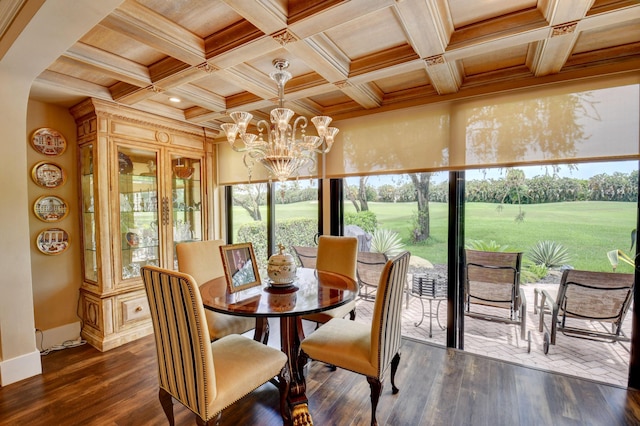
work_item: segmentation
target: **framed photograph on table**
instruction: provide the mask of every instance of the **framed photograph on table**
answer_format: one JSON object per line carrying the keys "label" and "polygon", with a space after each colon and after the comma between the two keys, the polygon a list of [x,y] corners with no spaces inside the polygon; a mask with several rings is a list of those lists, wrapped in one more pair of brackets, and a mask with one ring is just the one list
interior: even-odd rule
{"label": "framed photograph on table", "polygon": [[220,250],[228,288],[230,293],[261,285],[258,268],[253,248],[252,243],[239,243],[220,246]]}
{"label": "framed photograph on table", "polygon": [[56,130],[49,128],[39,128],[32,133],[31,140],[31,145],[39,153],[49,156],[57,156],[63,154],[67,148],[67,144],[66,140],[62,134]]}
{"label": "framed photograph on table", "polygon": [[60,221],[66,217],[68,213],[68,205],[61,197],[46,195],[38,198],[34,203],[33,209],[37,218],[44,222],[56,222]]}
{"label": "framed photograph on table", "polygon": [[52,188],[56,188],[62,185],[66,182],[66,174],[62,168],[62,167],[54,163],[46,162],[38,162],[32,169],[32,178],[35,183],[41,187],[50,189]]}

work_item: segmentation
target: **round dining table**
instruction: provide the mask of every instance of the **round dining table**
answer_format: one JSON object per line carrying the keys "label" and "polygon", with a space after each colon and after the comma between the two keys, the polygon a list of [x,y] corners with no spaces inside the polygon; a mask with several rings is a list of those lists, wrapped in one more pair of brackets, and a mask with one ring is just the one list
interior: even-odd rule
{"label": "round dining table", "polygon": [[[262,280],[260,285],[239,291],[231,292],[225,276],[216,278],[201,285],[200,290],[204,307],[219,313],[260,318],[280,318],[280,328],[281,349],[288,357],[288,371],[290,379],[290,387],[287,398],[290,411],[283,416],[294,425],[313,425],[312,419],[308,406],[305,380],[302,367],[297,364],[300,344],[304,337],[300,316],[326,311],[343,305],[355,299],[358,289],[357,283],[351,278],[340,274],[307,268],[297,268],[296,279],[290,285],[272,285],[268,279]],[[266,333],[265,321],[256,321],[257,326],[261,328],[256,335]]]}

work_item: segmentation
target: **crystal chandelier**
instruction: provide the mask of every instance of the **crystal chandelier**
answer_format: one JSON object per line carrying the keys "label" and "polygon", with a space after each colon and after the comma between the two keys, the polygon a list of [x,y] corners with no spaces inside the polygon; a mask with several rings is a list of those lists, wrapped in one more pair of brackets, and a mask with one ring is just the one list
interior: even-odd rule
{"label": "crystal chandelier", "polygon": [[[306,135],[305,131],[308,121],[306,117],[298,116],[291,125],[290,121],[294,115],[294,111],[284,108],[284,85],[292,78],[291,73],[285,70],[290,66],[287,60],[277,59],[272,62],[276,70],[269,75],[277,83],[278,89],[279,107],[274,109],[270,113],[270,121],[264,120],[258,121],[256,125],[259,134],[247,133],[247,127],[253,116],[247,112],[238,111],[229,113],[234,122],[221,125],[229,143],[236,152],[244,152],[243,161],[248,170],[250,181],[253,166],[257,161],[269,171],[270,177],[283,182],[292,177],[297,177],[301,169],[310,165],[308,170],[313,171],[316,166],[316,155],[329,152],[334,142],[334,138],[338,131],[336,127],[327,127],[333,118],[326,116],[317,116],[310,119],[317,131],[317,136]],[[267,133],[267,141],[263,137],[263,133]]]}

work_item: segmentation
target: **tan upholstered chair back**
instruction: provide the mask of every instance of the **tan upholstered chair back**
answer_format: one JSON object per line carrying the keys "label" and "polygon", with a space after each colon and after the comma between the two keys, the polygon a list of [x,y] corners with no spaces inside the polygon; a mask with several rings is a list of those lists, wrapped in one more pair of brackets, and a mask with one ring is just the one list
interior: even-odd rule
{"label": "tan upholstered chair back", "polygon": [[149,302],[156,344],[158,363],[159,386],[202,418],[207,419],[212,416],[206,412],[208,406],[216,397],[216,386],[211,344],[200,293],[197,285],[189,275],[152,266],[143,266],[142,276]]}
{"label": "tan upholstered chair back", "polygon": [[319,237],[316,269],[323,271],[333,272],[348,276],[354,280],[357,280],[356,268],[357,260],[358,241],[356,237],[333,236],[328,236],[324,235]]}
{"label": "tan upholstered chair back", "polygon": [[401,344],[401,322],[402,298],[409,265],[410,253],[406,251],[387,261],[380,278],[375,301],[372,321],[371,346],[372,365],[378,369],[378,378],[382,379],[395,354],[399,352]]}
{"label": "tan upholstered chair back", "polygon": [[193,277],[199,286],[210,280],[224,275],[224,270],[219,247],[225,244],[224,239],[213,240],[177,243],[176,247],[176,251],[178,263],[178,269],[183,272],[187,273]]}

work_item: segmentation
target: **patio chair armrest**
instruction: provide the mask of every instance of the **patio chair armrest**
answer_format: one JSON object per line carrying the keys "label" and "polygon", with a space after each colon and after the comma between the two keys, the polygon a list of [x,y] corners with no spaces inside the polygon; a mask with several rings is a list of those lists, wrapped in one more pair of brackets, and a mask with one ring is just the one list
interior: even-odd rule
{"label": "patio chair armrest", "polygon": [[551,314],[552,318],[551,324],[552,336],[555,337],[555,323],[557,318],[558,312],[558,306],[553,297],[545,290],[541,290],[542,295],[540,305],[539,327],[539,331],[542,332],[544,328],[544,316],[548,309]]}

